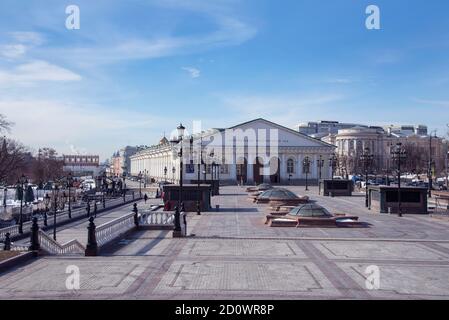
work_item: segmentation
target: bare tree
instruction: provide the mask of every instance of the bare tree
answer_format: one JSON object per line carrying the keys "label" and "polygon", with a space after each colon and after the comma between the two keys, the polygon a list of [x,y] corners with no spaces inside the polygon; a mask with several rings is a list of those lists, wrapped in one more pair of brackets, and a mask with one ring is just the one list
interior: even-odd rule
{"label": "bare tree", "polygon": [[34,181],[38,183],[43,183],[61,177],[63,174],[63,160],[59,159],[56,150],[52,148],[47,147],[39,149],[37,156],[33,159],[31,167],[31,175]]}
{"label": "bare tree", "polygon": [[29,154],[27,148],[17,141],[4,137],[2,141],[0,152],[0,182],[5,183],[14,183],[20,175],[25,169],[29,158]]}
{"label": "bare tree", "polygon": [[0,133],[8,132],[9,133],[11,129],[11,128],[14,124],[14,123],[7,120],[6,118],[7,117],[2,114],[0,114]]}

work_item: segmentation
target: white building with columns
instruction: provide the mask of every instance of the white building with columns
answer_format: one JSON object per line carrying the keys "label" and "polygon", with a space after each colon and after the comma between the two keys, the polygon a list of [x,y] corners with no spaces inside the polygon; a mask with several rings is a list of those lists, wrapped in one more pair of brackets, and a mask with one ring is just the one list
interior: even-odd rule
{"label": "white building with columns", "polygon": [[184,137],[181,141],[171,142],[164,138],[159,144],[148,148],[137,153],[131,157],[131,174],[136,176],[140,173],[157,181],[179,182],[180,174],[180,151],[182,147],[183,171],[183,183],[195,183],[198,179],[198,172],[201,181],[209,181],[213,179],[219,179],[222,184],[258,184],[264,182],[275,184],[304,184],[307,177],[312,182],[322,178],[330,178],[329,158],[334,152],[335,146],[313,138],[288,128],[264,119],[256,119],[225,129],[212,129]]}

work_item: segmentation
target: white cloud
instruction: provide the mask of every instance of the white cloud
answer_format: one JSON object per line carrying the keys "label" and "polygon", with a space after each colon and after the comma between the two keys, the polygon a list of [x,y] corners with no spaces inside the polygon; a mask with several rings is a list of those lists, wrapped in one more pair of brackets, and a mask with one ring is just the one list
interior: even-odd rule
{"label": "white cloud", "polygon": [[321,117],[323,113],[330,113],[335,111],[335,104],[345,98],[343,95],[330,93],[329,94],[305,95],[249,95],[227,96],[223,97],[223,101],[226,106],[234,111],[233,116],[240,115],[240,119],[244,121],[256,118],[265,117],[269,120],[283,124],[292,126],[302,119],[317,119]]}
{"label": "white cloud", "polygon": [[436,106],[445,107],[449,107],[449,100],[437,100],[419,99],[413,98],[412,100],[420,104],[423,104],[429,106]]}
{"label": "white cloud", "polygon": [[353,82],[353,80],[346,78],[331,78],[333,79],[329,79],[325,82],[329,83],[334,84],[349,84]]}
{"label": "white cloud", "polygon": [[10,135],[25,144],[35,149],[46,146],[54,147],[60,153],[70,153],[74,152],[99,154],[104,159],[110,156],[112,152],[122,145],[150,144],[157,141],[152,141],[151,135],[157,136],[167,129],[174,126],[173,120],[166,117],[159,117],[149,112],[137,112],[131,108],[113,109],[98,105],[86,105],[63,101],[35,99],[28,98],[24,99],[6,99],[0,96],[0,114],[4,115],[15,124]]}
{"label": "white cloud", "polygon": [[0,55],[6,58],[10,59],[14,59],[18,58],[22,56],[26,53],[27,49],[26,45],[20,44],[9,44],[7,45],[1,45],[0,48]]}
{"label": "white cloud", "polygon": [[[114,63],[125,60],[150,59],[180,55],[192,54],[226,46],[238,45],[247,41],[256,35],[257,29],[235,15],[235,9],[230,1],[219,1],[211,5],[206,1],[158,1],[150,1],[141,5],[148,6],[148,12],[155,12],[155,6],[179,17],[166,27],[162,27],[155,31],[148,31],[144,28],[142,32],[130,32],[125,28],[120,28],[106,20],[99,18],[96,22],[97,28],[108,30],[110,37],[99,36],[93,33],[83,34],[85,40],[83,46],[72,42],[70,46],[63,45],[41,48],[38,52],[48,57],[62,57],[66,60],[84,67],[89,67],[93,65]],[[182,25],[186,10],[190,11],[208,22],[207,26],[200,32],[192,34],[178,35],[177,29],[170,25],[174,23]],[[112,10],[121,10],[127,12],[127,8],[118,5]]]}
{"label": "white cloud", "polygon": [[35,32],[10,32],[9,34],[16,42],[23,43],[36,46],[41,45],[44,41],[44,37],[42,34]]}
{"label": "white cloud", "polygon": [[45,61],[34,61],[32,62],[16,66],[13,70],[0,70],[0,87],[2,84],[7,86],[16,85],[29,85],[44,81],[77,81],[81,80],[81,76],[69,70],[49,63]]}
{"label": "white cloud", "polygon": [[23,57],[28,52],[30,48],[41,45],[44,41],[44,37],[40,34],[35,32],[11,32],[6,34],[9,41],[7,41],[0,45],[0,56],[9,59],[17,59]]}
{"label": "white cloud", "polygon": [[200,77],[201,71],[199,69],[192,67],[183,67],[182,70],[186,71],[190,74],[191,78],[196,78]]}

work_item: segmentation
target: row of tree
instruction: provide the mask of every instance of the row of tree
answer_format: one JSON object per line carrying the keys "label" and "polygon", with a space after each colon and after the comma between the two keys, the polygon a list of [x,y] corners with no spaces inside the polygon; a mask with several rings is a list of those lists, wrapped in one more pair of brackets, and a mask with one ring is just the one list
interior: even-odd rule
{"label": "row of tree", "polygon": [[[1,141],[0,156],[0,185],[14,185],[23,174],[31,181],[38,184],[53,180],[63,175],[63,161],[58,156],[57,152],[51,148],[42,148],[35,154],[31,149],[20,142],[14,139],[4,136]],[[9,133],[14,124],[6,119],[4,115],[0,114],[0,134]]]}
{"label": "row of tree", "polygon": [[[406,160],[403,162],[401,171],[416,174],[425,174],[428,172],[429,154],[420,150],[411,144],[404,144],[404,149],[407,155]],[[347,176],[350,174],[364,174],[365,170],[364,163],[361,157],[344,155],[338,155],[337,168],[337,173],[342,176]],[[396,166],[390,158],[384,161],[375,156],[369,165],[368,169],[369,173],[384,174],[391,174],[396,170]],[[437,158],[432,160],[432,172],[437,175],[445,171],[446,165],[446,158]]]}

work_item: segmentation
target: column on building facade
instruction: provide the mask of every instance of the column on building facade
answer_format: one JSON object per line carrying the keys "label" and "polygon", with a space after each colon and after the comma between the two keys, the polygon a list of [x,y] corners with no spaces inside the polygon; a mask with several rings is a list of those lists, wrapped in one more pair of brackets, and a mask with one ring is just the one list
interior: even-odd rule
{"label": "column on building facade", "polygon": [[[280,161],[280,169],[279,167],[280,173],[280,179],[282,183],[286,183],[288,180],[287,165],[288,155],[287,153],[286,155],[284,151],[280,151],[279,157]],[[268,178],[269,180],[269,177]]]}
{"label": "column on building facade", "polygon": [[255,160],[253,155],[250,154],[250,151],[247,158],[247,180],[248,184],[253,184],[254,182],[253,168],[253,164]]}

